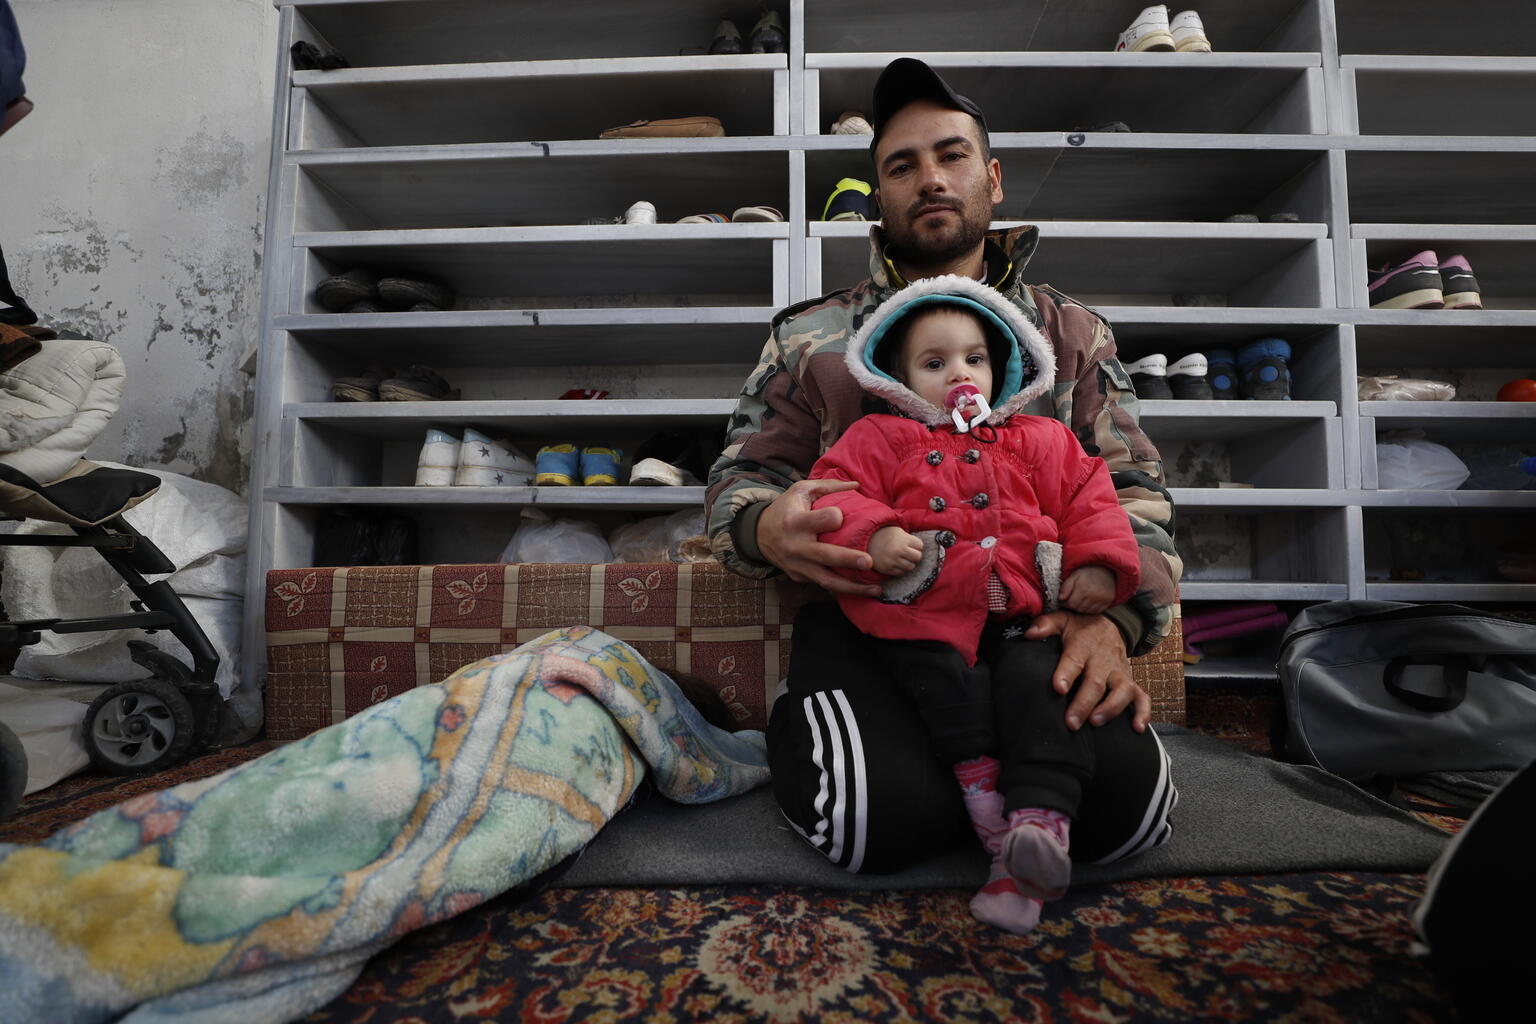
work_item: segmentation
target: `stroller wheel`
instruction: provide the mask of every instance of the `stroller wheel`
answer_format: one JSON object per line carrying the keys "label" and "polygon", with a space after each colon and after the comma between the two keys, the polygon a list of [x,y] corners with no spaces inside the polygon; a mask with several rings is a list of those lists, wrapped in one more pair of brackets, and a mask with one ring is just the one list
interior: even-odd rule
{"label": "stroller wheel", "polygon": [[86,748],[94,765],[103,772],[122,775],[148,773],[172,766],[184,758],[195,739],[194,717],[190,702],[172,683],[152,678],[115,684],[98,696],[86,713],[82,730]]}
{"label": "stroller wheel", "polygon": [[26,784],[28,763],[26,753],[18,737],[10,728],[0,722],[0,821],[8,820],[14,812],[22,799]]}

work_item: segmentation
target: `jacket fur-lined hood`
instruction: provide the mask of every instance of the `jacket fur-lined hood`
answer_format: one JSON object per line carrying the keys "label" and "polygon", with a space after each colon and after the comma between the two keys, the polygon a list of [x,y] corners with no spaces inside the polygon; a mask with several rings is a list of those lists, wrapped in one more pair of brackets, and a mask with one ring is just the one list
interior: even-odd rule
{"label": "jacket fur-lined hood", "polygon": [[1003,294],[976,280],[954,274],[921,280],[900,290],[870,313],[849,344],[845,360],[851,373],[865,391],[886,400],[899,413],[933,427],[950,422],[949,412],[925,400],[878,365],[875,358],[892,326],[917,309],[938,304],[954,305],[981,314],[1001,335],[1009,350],[1005,364],[993,366],[995,394],[987,423],[996,426],[1051,389],[1055,378],[1054,349],[1018,308]]}

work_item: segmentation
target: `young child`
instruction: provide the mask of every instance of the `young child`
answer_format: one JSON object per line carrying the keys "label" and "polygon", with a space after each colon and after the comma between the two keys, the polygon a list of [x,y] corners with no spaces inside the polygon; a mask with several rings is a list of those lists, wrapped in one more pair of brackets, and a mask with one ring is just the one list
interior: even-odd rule
{"label": "young child", "polygon": [[859,489],[828,494],[815,503],[840,507],[843,525],[819,539],[868,552],[873,567],[846,576],[882,587],[880,598],[838,594],[839,605],[858,630],[887,641],[878,648],[882,666],[920,709],[938,754],[954,766],[970,821],[993,860],[989,881],[970,904],[977,918],[1022,934],[1038,924],[1042,900],[1061,897],[1070,881],[1069,830],[1092,758],[1063,772],[1069,738],[1060,711],[1019,713],[1019,695],[1050,691],[1060,643],[1019,639],[1030,618],[1056,608],[1095,614],[1130,598],[1139,583],[1139,551],[1102,460],[1089,456],[1061,421],[1022,412],[1033,399],[1048,398],[1056,374],[1050,345],[1009,300],[976,280],[949,275],[910,285],[879,306],[851,341],[845,358],[853,375],[870,395],[883,399],[896,414],[868,414],[853,425],[814,466],[810,476],[858,481]]}

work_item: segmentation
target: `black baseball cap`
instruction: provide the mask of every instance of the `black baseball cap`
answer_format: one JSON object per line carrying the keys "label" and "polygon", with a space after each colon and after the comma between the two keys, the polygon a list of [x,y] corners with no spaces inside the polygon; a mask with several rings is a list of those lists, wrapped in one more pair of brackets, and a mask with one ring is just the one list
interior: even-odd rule
{"label": "black baseball cap", "polygon": [[871,159],[882,133],[890,118],[913,101],[927,99],[946,107],[967,113],[976,119],[985,141],[988,130],[981,108],[969,98],[956,94],[931,67],[917,58],[903,57],[891,62],[882,72],[874,88],[873,101],[873,136],[870,146]]}

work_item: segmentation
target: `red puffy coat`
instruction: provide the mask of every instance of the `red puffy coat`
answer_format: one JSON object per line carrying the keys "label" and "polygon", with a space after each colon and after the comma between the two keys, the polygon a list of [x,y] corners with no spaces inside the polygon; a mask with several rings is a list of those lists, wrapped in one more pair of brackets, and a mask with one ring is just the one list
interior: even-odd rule
{"label": "red puffy coat", "polygon": [[[917,581],[920,593],[907,604],[838,593],[837,600],[852,622],[867,634],[890,639],[932,639],[949,643],[974,665],[980,635],[988,617],[987,578],[995,572],[1010,594],[1005,617],[1038,615],[1043,609],[1043,587],[1034,552],[1037,541],[1054,541],[1062,544],[1062,579],[1078,567],[1097,563],[1116,575],[1116,604],[1130,598],[1139,584],[1139,554],[1127,514],[1120,508],[1103,459],[1088,456],[1064,424],[1047,417],[1019,414],[998,425],[984,425],[967,434],[893,415],[869,415],[855,423],[814,466],[811,476],[858,481],[860,490],[834,493],[817,500],[816,507],[835,505],[843,510],[843,526],[820,536],[821,541],[865,550],[876,529],[895,524],[910,532],[949,531],[954,535],[931,582]],[[884,584],[890,579],[872,570],[845,574],[863,583]]]}

